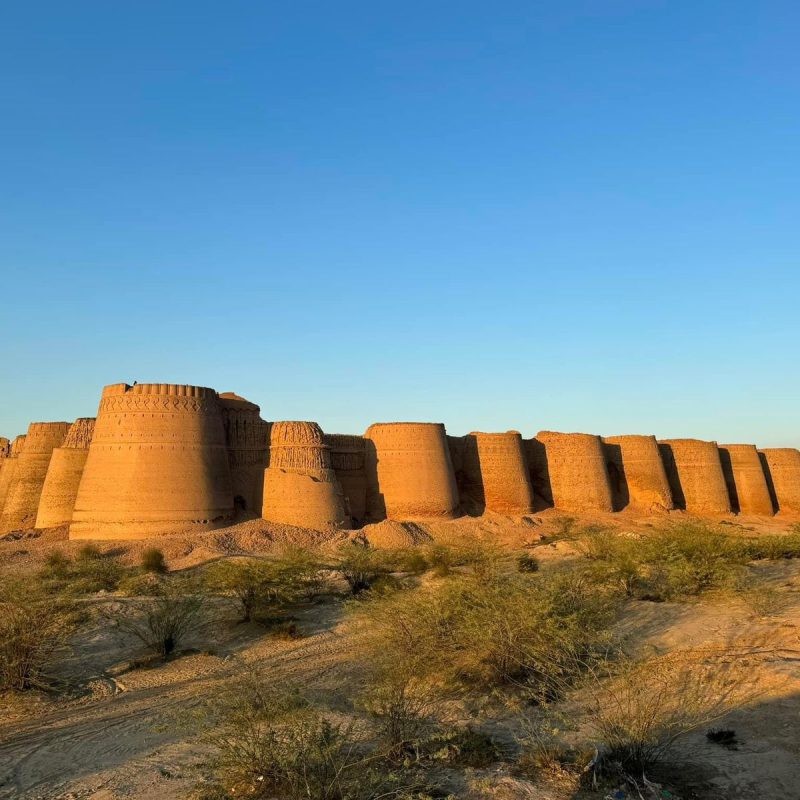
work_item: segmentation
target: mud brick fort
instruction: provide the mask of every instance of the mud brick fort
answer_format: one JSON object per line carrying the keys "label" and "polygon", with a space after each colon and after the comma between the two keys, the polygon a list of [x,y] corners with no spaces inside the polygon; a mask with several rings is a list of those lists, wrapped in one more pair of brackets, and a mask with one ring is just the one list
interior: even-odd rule
{"label": "mud brick fort", "polygon": [[529,439],[516,432],[474,432],[462,437],[448,436],[442,423],[393,422],[371,424],[363,435],[325,433],[315,421],[263,421],[259,406],[235,394],[192,385],[119,383],[104,387],[96,417],[66,422],[31,422],[26,433],[11,440],[0,437],[0,533],[68,525],[70,539],[139,539],[173,533],[224,527],[242,519],[255,518],[312,529],[350,529],[386,519],[409,520],[492,513],[519,517],[552,507],[567,512],[667,512],[675,510],[716,517],[732,514],[800,516],[800,450],[789,448],[758,449],[754,444],[723,444],[692,439],[657,440],[648,434],[611,436],[543,431]]}

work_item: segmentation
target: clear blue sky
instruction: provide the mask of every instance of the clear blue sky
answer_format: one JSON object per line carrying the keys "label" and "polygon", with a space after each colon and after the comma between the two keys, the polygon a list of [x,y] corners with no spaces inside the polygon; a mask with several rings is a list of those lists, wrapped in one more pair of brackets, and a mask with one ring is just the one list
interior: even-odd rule
{"label": "clear blue sky", "polygon": [[528,436],[543,428],[613,434],[630,432],[800,446],[800,5],[795,1],[615,0],[531,2],[349,2],[203,2],[32,2],[4,6],[0,55],[0,385],[0,434],[15,435],[33,421],[95,414],[101,385],[120,381],[197,383],[237,392],[259,403],[266,419],[314,419],[329,431],[360,432],[374,420],[442,420],[452,433],[517,428]]}

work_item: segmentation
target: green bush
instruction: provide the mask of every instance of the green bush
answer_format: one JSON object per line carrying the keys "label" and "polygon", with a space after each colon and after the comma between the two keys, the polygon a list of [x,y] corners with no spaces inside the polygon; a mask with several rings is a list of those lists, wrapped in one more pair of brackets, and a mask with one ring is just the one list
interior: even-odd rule
{"label": "green bush", "polygon": [[312,562],[294,557],[280,560],[252,559],[227,559],[214,563],[206,570],[204,581],[206,588],[214,593],[235,598],[241,608],[243,622],[250,622],[256,611],[269,614],[289,603],[296,602],[312,593],[317,585],[318,566]]}
{"label": "green bush", "polygon": [[50,671],[58,655],[65,650],[69,638],[76,628],[79,619],[74,602],[69,598],[50,591],[35,580],[19,579],[0,583],[0,691],[6,690],[47,689],[51,684]]}
{"label": "green bush", "polygon": [[589,563],[586,575],[596,583],[614,588],[628,596],[658,601],[674,600],[736,585],[741,576],[748,557],[741,539],[721,532],[713,526],[701,523],[689,522],[674,525],[639,539],[607,531],[600,531],[581,541],[581,548]]}
{"label": "green bush", "polygon": [[379,551],[357,542],[349,542],[338,549],[336,567],[350,587],[351,593],[355,596],[370,589],[377,580],[391,571],[391,566],[385,552]]}
{"label": "green bush", "polygon": [[489,689],[506,685],[522,687],[541,700],[560,695],[579,678],[588,664],[604,657],[610,639],[609,626],[615,615],[615,604],[609,593],[574,574],[556,573],[547,576],[501,575],[489,583],[474,575],[459,576],[397,596],[382,597],[366,605],[360,612],[373,624],[372,658],[391,652],[395,659],[411,658],[417,675],[454,687]]}
{"label": "green bush", "polygon": [[165,574],[168,570],[163,552],[157,548],[147,548],[142,552],[140,562],[142,569],[146,572],[160,575]]}
{"label": "green bush", "polygon": [[117,588],[125,573],[125,569],[117,559],[103,554],[93,545],[88,544],[80,549],[75,559],[70,559],[60,551],[54,551],[49,554],[38,576],[52,592],[76,595],[90,594],[102,591],[113,591]]}
{"label": "green bush", "polygon": [[749,560],[767,560],[800,558],[800,531],[782,535],[778,534],[763,535],[756,538],[749,538],[741,541],[741,547]]}

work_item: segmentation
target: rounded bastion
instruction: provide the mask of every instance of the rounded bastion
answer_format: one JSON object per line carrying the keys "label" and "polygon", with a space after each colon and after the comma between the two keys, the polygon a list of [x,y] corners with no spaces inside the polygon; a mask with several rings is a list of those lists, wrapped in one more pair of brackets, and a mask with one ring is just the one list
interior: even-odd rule
{"label": "rounded bastion", "polygon": [[[535,438],[543,452],[546,465],[547,478],[554,508],[567,511],[613,511],[613,504],[602,445],[600,437],[592,434],[543,431],[537,434]],[[529,450],[535,452],[536,448],[529,446]]]}
{"label": "rounded bastion", "polygon": [[762,462],[765,467],[768,482],[776,510],[783,515],[800,515],[800,451],[793,448],[765,448],[759,451],[763,455]]}
{"label": "rounded bastion", "polygon": [[501,433],[472,432],[463,438],[462,474],[462,497],[468,497],[480,508],[503,514],[520,515],[531,513],[533,506],[533,495],[521,434],[515,430]]}
{"label": "rounded bastion", "polygon": [[136,384],[132,386],[122,383],[104,387],[94,431],[75,504],[70,531],[71,539],[136,539],[179,532],[209,530],[223,524],[233,516],[233,497],[221,408],[217,393],[211,388],[189,385],[163,384]]}
{"label": "rounded bastion", "polygon": [[720,459],[733,512],[751,515],[761,515],[770,516],[774,514],[773,504],[763,467],[756,446],[752,444],[724,444],[719,446]]}
{"label": "rounded bastion", "polygon": [[323,432],[317,423],[305,421],[280,421],[272,423],[270,433],[269,463],[264,475],[263,518],[273,522],[320,530],[333,529],[350,529],[350,523],[345,512],[345,502],[341,487],[332,468],[329,449],[324,442]]}
{"label": "rounded bastion", "polygon": [[62,447],[54,448],[40,498],[35,525],[36,528],[53,527],[70,523],[80,482],[86,461],[95,423],[95,418],[79,418],[70,427]]}
{"label": "rounded bastion", "polygon": [[35,525],[39,502],[53,450],[62,445],[70,426],[68,422],[34,422],[29,425],[24,447],[18,456],[15,472],[8,488],[0,524],[0,530],[5,531],[24,529],[32,529]]}
{"label": "rounded bastion", "polygon": [[667,476],[655,437],[646,435],[623,435],[602,438],[615,511],[627,508],[648,512],[668,511],[674,507],[670,488]]}
{"label": "rounded bastion", "polygon": [[697,514],[726,514],[731,512],[731,505],[716,442],[691,439],[666,439],[658,442],[663,461],[676,507]]}
{"label": "rounded bastion", "polygon": [[372,424],[366,431],[367,446],[366,461],[368,493],[368,519],[378,521],[385,518],[400,520],[423,518],[451,518],[456,515],[459,501],[454,472],[444,426],[440,423],[397,422]]}

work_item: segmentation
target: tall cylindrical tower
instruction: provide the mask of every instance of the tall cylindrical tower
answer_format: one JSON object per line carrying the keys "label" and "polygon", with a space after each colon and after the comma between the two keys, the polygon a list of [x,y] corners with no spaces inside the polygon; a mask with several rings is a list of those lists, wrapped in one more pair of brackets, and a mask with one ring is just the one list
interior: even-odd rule
{"label": "tall cylindrical tower", "polygon": [[793,448],[766,448],[759,451],[763,456],[762,463],[766,465],[767,477],[776,507],[779,513],[783,515],[800,515],[800,451]]}
{"label": "tall cylindrical tower", "polygon": [[774,511],[766,478],[757,449],[753,444],[726,444],[719,446],[720,459],[733,511],[749,515],[772,515]]}
{"label": "tall cylindrical tower", "polygon": [[9,487],[13,481],[16,472],[19,456],[23,449],[26,436],[21,434],[14,439],[9,449],[8,457],[2,460],[2,471],[0,471],[0,525],[2,521],[2,514]]}
{"label": "tall cylindrical tower", "polygon": [[70,531],[71,539],[134,539],[192,530],[200,531],[220,527],[233,516],[233,496],[220,403],[216,391],[206,387],[166,384],[136,384],[132,386],[123,383],[105,387],[99,407],[94,433],[77,495]]}
{"label": "tall cylindrical tower", "polygon": [[674,508],[667,475],[659,451],[658,444],[654,436],[638,435],[603,437],[603,447],[606,459],[615,511],[630,508],[648,512],[667,511]]}
{"label": "tall cylindrical tower", "polygon": [[314,529],[350,529],[350,522],[345,513],[345,505],[343,493],[331,465],[330,452],[323,439],[323,432],[317,423],[303,421],[281,421],[272,423],[270,434],[269,464],[264,474],[263,518],[273,522]]}
{"label": "tall cylindrical tower", "polygon": [[30,424],[25,441],[25,445],[18,457],[15,473],[9,485],[0,523],[0,530],[5,531],[34,528],[39,501],[53,450],[62,445],[70,426],[67,422],[38,422]]}
{"label": "tall cylindrical tower", "polygon": [[62,447],[54,449],[52,455],[43,487],[38,508],[35,527],[40,528],[53,527],[70,523],[80,481],[86,461],[95,423],[95,418],[79,418],[71,425]]}
{"label": "tall cylindrical tower", "polygon": [[570,511],[613,511],[611,493],[600,436],[588,434],[541,431],[535,438],[544,450],[551,492],[555,508]]}
{"label": "tall cylindrical tower", "polygon": [[473,432],[464,437],[463,460],[463,495],[469,496],[479,507],[502,514],[521,515],[531,513],[533,506],[533,495],[520,433],[515,430],[502,433]]}
{"label": "tall cylindrical tower", "polygon": [[332,467],[340,484],[347,503],[349,513],[354,523],[359,526],[364,523],[366,516],[366,502],[367,486],[365,466],[366,446],[366,441],[363,436],[339,434],[325,434],[324,439],[325,444],[329,447]]}
{"label": "tall cylindrical tower", "polygon": [[660,450],[676,507],[697,514],[724,514],[732,512],[730,502],[716,442],[691,439],[658,440]]}
{"label": "tall cylindrical tower", "polygon": [[435,517],[451,518],[456,515],[459,499],[444,426],[440,423],[378,423],[370,426],[366,431],[367,447],[368,517],[374,521],[385,519],[409,519]]}
{"label": "tall cylindrical tower", "polygon": [[224,424],[235,506],[258,517],[262,515],[262,502],[264,475],[267,463],[269,427],[268,423],[261,419],[259,406],[233,393],[227,392],[219,395]]}

